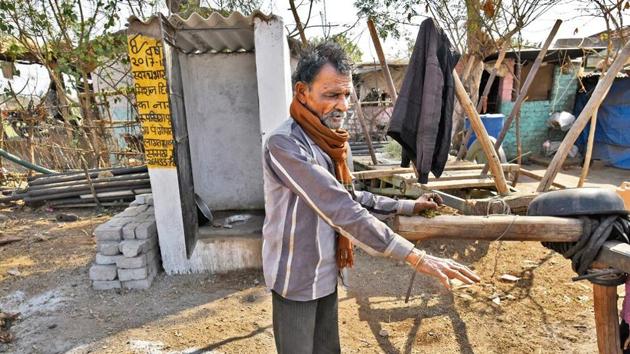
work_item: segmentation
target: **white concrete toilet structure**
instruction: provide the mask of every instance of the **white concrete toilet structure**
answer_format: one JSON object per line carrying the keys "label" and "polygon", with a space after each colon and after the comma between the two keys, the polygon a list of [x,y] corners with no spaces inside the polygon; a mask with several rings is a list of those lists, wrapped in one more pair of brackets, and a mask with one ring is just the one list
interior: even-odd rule
{"label": "white concrete toilet structure", "polygon": [[[149,170],[163,267],[168,274],[199,272],[223,272],[240,269],[261,267],[262,225],[264,213],[262,150],[265,137],[289,116],[288,108],[291,99],[290,56],[287,38],[281,18],[257,13],[247,17],[235,12],[226,18],[215,12],[205,18],[194,12],[187,20],[175,15],[169,17],[155,16],[145,22],[132,17],[129,21],[128,37],[143,36],[156,39],[163,50],[163,75],[166,80],[172,137],[172,156],[175,164],[169,168],[149,165]],[[231,228],[208,225],[199,226],[195,193],[209,206],[214,215],[214,224],[224,224],[227,217],[246,214],[247,221],[233,224]],[[145,129],[145,152],[147,148],[147,134]]]}

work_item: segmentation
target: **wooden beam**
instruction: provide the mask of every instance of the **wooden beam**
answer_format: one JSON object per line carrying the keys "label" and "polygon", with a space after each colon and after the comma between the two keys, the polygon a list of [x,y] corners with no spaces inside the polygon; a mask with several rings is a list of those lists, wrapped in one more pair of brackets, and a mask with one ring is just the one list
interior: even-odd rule
{"label": "wooden beam", "polygon": [[[525,169],[522,168],[518,171],[523,175],[539,181],[542,180],[543,176],[539,175],[532,171]],[[553,186],[561,189],[565,189],[568,188],[568,187],[560,183],[555,182],[554,181]]]}
{"label": "wooden beam", "polygon": [[583,231],[581,219],[537,216],[516,216],[512,215],[506,216],[460,216],[442,215],[431,218],[426,218],[418,216],[397,216],[394,221],[394,230],[407,239],[412,241],[436,238],[495,241],[503,234],[500,240],[511,241],[574,242],[579,239]]}
{"label": "wooden beam", "polygon": [[360,103],[355,90],[354,87],[351,91],[351,98],[357,117],[365,137],[367,146],[374,166],[379,164],[378,163],[374,150],[369,130],[365,122],[365,120]]}
{"label": "wooden beam", "polygon": [[397,100],[397,92],[388,66],[384,54],[379,37],[372,19],[370,18],[367,22],[368,28],[382,69],[388,92],[394,104]]}
{"label": "wooden beam", "polygon": [[474,130],[485,154],[488,160],[493,175],[497,190],[501,195],[505,195],[509,194],[509,189],[507,185],[506,180],[501,167],[501,164],[496,151],[493,147],[487,132],[466,91],[458,76],[457,72],[454,69],[453,74],[455,86],[455,92],[458,99],[464,110],[468,116],[473,130]]}
{"label": "wooden beam", "polygon": [[593,144],[597,121],[597,110],[595,110],[592,116],[590,124],[590,128],[588,137],[587,146],[584,162],[579,180],[577,186],[579,188],[583,187],[584,183],[589,171],[591,157],[592,157]]}
{"label": "wooden beam", "polygon": [[[561,24],[562,24],[562,20],[557,19],[544,44],[537,56],[522,86],[521,86],[519,95],[516,100],[508,118],[505,122],[503,127],[493,147],[498,150],[504,140],[517,112],[519,112],[522,104],[527,96],[528,90],[534,79],[536,74],[542,63],[547,51]],[[483,174],[487,173],[490,166],[488,164],[484,169]]]}
{"label": "wooden beam", "polygon": [[605,97],[613,82],[617,74],[624,66],[627,61],[630,57],[630,42],[629,40],[618,54],[617,57],[604,76],[599,81],[587,103],[566,135],[554,157],[537,189],[540,193],[548,190],[560,169],[567,156],[569,151],[586,125]]}

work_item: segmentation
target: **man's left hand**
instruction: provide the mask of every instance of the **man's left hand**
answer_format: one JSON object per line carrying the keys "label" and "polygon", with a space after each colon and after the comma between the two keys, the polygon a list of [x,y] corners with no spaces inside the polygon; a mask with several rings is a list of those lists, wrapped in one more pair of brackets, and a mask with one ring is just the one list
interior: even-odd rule
{"label": "man's left hand", "polygon": [[414,210],[414,214],[418,214],[425,210],[432,210],[437,209],[437,207],[443,204],[442,198],[436,193],[427,193],[422,195],[417,199],[415,201]]}

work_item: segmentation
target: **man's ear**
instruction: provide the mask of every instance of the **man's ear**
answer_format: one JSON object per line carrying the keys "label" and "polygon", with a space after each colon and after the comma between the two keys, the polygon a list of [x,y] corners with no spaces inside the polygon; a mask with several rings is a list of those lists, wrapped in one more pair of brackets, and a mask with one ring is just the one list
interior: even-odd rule
{"label": "man's ear", "polygon": [[300,102],[305,105],[306,101],[306,96],[308,88],[308,86],[305,82],[297,81],[294,88],[295,95],[299,102]]}

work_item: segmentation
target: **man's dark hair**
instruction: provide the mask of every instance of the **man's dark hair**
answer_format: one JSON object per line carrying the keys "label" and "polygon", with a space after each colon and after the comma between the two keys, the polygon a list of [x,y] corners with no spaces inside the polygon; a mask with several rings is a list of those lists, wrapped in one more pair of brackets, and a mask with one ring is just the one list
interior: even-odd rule
{"label": "man's dark hair", "polygon": [[293,85],[300,81],[310,85],[321,69],[325,64],[329,63],[341,74],[346,75],[351,73],[352,67],[352,61],[341,46],[334,42],[327,41],[306,49],[301,55],[295,71],[292,77],[292,81]]}

